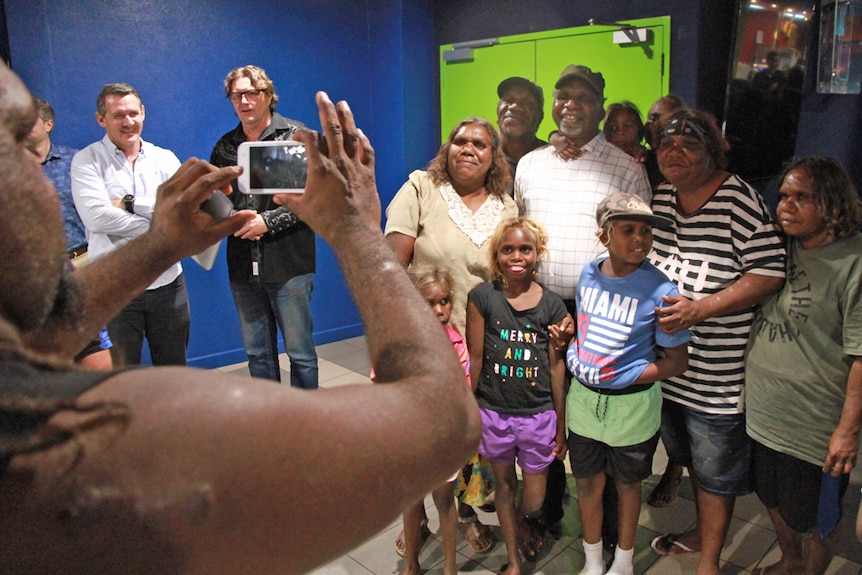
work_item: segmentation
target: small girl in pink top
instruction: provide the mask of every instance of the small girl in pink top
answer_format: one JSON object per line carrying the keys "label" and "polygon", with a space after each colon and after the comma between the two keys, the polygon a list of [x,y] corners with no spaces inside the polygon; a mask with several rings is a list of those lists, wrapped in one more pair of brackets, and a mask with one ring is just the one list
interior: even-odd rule
{"label": "small girl in pink top", "polygon": [[[465,374],[466,384],[470,386],[470,377],[469,366],[470,358],[464,338],[449,322],[452,309],[452,300],[454,284],[451,274],[447,269],[427,264],[414,264],[408,272],[413,282],[440,321],[447,333],[458,356]],[[456,552],[456,534],[458,526],[458,515],[455,504],[455,494],[453,490],[453,482],[457,479],[457,474],[447,482],[433,489],[432,496],[439,515],[441,537],[444,549],[443,575],[457,575]],[[405,510],[403,515],[405,551],[405,566],[400,575],[420,575],[419,552],[423,538],[422,533],[424,514],[423,500]]]}

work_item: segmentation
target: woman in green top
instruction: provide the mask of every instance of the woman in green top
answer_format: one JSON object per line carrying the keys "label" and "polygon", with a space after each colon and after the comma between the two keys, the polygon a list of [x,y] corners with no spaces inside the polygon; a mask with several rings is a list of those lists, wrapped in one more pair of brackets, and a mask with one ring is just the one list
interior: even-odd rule
{"label": "woman in green top", "polygon": [[765,301],[755,319],[746,362],[746,400],[747,432],[755,440],[754,463],[756,490],[774,525],[782,555],[778,562],[761,570],[765,572],[822,574],[831,562],[838,537],[835,527],[840,516],[840,502],[856,460],[862,411],[862,237],[858,232],[862,218],[862,204],[845,170],[833,159],[813,157],[793,160],[782,173],[777,211],[778,223],[787,237],[787,280],[782,290]]}

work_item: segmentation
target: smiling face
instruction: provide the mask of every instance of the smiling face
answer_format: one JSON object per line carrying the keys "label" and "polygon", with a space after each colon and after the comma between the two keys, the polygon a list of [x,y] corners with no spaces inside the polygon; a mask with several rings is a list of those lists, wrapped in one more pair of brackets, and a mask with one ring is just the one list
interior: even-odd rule
{"label": "smiling face", "polygon": [[486,129],[481,124],[465,124],[455,133],[449,148],[447,158],[447,168],[451,183],[456,190],[472,190],[483,185],[491,166],[493,153],[491,139]]}
{"label": "smiling face", "polygon": [[502,236],[496,254],[497,261],[503,278],[510,284],[532,281],[533,273],[538,260],[538,251],[534,237],[526,230],[518,225],[506,230]]}
{"label": "smiling face", "polygon": [[779,225],[786,234],[798,238],[805,249],[814,249],[832,241],[834,237],[832,233],[828,231],[819,207],[816,201],[816,192],[813,179],[804,168],[797,168],[790,171],[784,178],[778,192],[777,219]]}
{"label": "smiling face", "polygon": [[430,284],[422,290],[421,294],[443,326],[448,324],[451,314],[453,305],[451,295],[446,286],[441,282],[436,282]]}
{"label": "smiling face", "polygon": [[608,275],[624,276],[635,270],[651,251],[653,242],[652,226],[647,221],[635,218],[618,217],[610,220],[598,238],[608,250],[614,274],[607,273],[606,268],[602,266],[602,272]]}
{"label": "smiling face", "polygon": [[587,143],[599,132],[599,125],[604,115],[603,104],[595,91],[586,81],[576,78],[572,78],[565,82],[555,92],[552,116],[561,134],[574,141],[579,146]]}
{"label": "smiling face", "polygon": [[97,110],[96,117],[98,124],[106,129],[107,134],[112,143],[125,153],[140,151],[142,130],[145,117],[144,107],[136,95],[132,94],[122,95],[109,94],[105,98],[105,113],[103,117]]}
{"label": "smiling face", "polygon": [[504,137],[514,139],[528,138],[534,136],[538,127],[540,116],[540,104],[529,90],[523,86],[515,85],[509,87],[499,100],[497,111],[497,121],[500,132]]}

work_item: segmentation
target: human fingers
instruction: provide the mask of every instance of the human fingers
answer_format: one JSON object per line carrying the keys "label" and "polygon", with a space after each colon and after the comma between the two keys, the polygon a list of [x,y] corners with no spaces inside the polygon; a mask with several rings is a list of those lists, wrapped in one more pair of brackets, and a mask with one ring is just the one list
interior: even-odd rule
{"label": "human fingers", "polygon": [[180,166],[176,173],[163,183],[159,189],[160,196],[167,197],[174,197],[177,201],[197,207],[211,196],[214,190],[230,187],[230,182],[242,173],[242,168],[238,166],[232,166],[217,168],[205,160],[190,158]]}
{"label": "human fingers", "polygon": [[558,445],[556,456],[556,458],[562,461],[565,461],[568,450],[566,443],[561,444],[563,445]]}
{"label": "human fingers", "polygon": [[344,152],[343,131],[338,111],[326,92],[318,91],[315,97],[316,102],[318,106],[321,128],[326,146],[325,155],[330,158],[333,158],[340,155]]}
{"label": "human fingers", "polygon": [[348,103],[342,100],[336,106],[336,111],[342,130],[344,150],[349,158],[356,158],[360,148],[360,134],[356,126],[354,117]]}

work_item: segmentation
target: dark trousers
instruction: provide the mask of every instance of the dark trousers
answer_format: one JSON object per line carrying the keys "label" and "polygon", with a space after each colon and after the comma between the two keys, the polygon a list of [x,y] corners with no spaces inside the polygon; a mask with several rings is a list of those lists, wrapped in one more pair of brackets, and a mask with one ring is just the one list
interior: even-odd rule
{"label": "dark trousers", "polygon": [[115,366],[140,364],[144,338],[146,337],[153,365],[186,365],[187,359],[186,354],[190,330],[190,318],[188,294],[182,273],[173,282],[162,287],[146,291],[133,300],[114,318],[108,323],[108,331],[113,343],[111,350],[112,357]]}
{"label": "dark trousers", "polygon": [[[547,489],[543,509],[548,524],[552,524],[563,517],[563,498],[566,479],[565,468],[562,461],[556,460],[552,463],[549,473]],[[618,541],[618,495],[614,481],[610,476],[606,476],[606,481],[603,493],[603,506],[602,539],[604,545],[616,545]],[[568,312],[576,319],[577,315],[576,301],[572,300],[564,300]],[[566,381],[570,382],[573,376],[566,368]]]}

